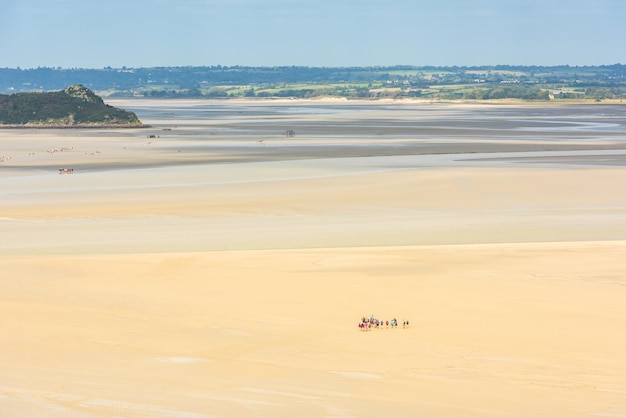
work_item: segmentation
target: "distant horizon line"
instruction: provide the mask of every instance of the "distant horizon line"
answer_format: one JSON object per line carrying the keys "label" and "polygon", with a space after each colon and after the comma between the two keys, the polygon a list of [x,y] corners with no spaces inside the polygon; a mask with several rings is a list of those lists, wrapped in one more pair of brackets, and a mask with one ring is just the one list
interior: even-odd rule
{"label": "distant horizon line", "polygon": [[78,66],[74,67],[52,66],[23,67],[19,66],[13,67],[0,67],[0,69],[7,70],[21,70],[19,71],[44,69],[57,70],[129,70],[159,68],[263,68],[305,68],[328,69],[361,69],[374,68],[378,69],[395,68],[411,68],[415,69],[426,68],[465,68],[470,69],[504,67],[529,68],[554,68],[558,67],[577,68],[609,67],[618,66],[626,65],[618,62],[610,64],[558,64],[550,65],[528,64],[495,64],[473,65],[432,65],[428,64],[424,65],[404,64],[374,65],[355,65],[335,66],[313,65],[242,65],[238,64],[228,65],[217,64],[195,65],[168,65],[146,66],[128,66],[124,65],[120,67],[109,66],[99,67],[82,67]]}

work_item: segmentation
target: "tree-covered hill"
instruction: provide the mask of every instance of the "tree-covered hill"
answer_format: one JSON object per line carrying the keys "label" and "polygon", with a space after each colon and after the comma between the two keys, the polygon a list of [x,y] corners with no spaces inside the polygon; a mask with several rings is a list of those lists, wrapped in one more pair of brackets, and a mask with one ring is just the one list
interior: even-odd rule
{"label": "tree-covered hill", "polygon": [[529,101],[603,101],[607,100],[620,101],[626,98],[626,64],[592,66],[516,66],[506,65],[465,67],[413,66],[405,65],[366,67],[318,67],[284,66],[275,67],[203,66],[135,68],[70,69],[41,67],[32,69],[0,68],[0,92],[9,93],[58,90],[70,84],[81,84],[107,97],[194,98],[282,97],[297,98],[335,97],[367,99],[386,98],[412,98],[454,100],[502,100],[517,99]]}
{"label": "tree-covered hill", "polygon": [[40,126],[61,127],[134,126],[141,126],[141,122],[134,113],[105,104],[103,100],[92,91],[81,85],[72,85],[60,91],[52,92],[18,93],[7,95],[0,95],[0,126]]}

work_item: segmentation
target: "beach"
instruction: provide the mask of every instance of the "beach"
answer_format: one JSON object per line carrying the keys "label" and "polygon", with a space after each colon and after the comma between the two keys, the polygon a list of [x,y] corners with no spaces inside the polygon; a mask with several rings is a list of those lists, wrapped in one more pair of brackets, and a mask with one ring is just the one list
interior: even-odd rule
{"label": "beach", "polygon": [[[0,417],[416,417],[626,417],[626,118],[620,105],[481,105],[416,102],[131,100],[110,98],[107,103],[136,112],[149,129],[0,130],[0,322]],[[398,319],[401,326],[359,330],[358,322],[371,315],[384,320]]]}

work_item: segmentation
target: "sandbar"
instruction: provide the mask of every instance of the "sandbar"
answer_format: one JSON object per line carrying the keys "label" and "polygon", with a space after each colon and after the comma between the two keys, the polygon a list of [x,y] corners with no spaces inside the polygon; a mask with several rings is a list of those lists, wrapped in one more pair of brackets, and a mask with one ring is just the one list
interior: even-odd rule
{"label": "sandbar", "polygon": [[[414,103],[247,101],[112,100],[112,104],[136,112],[149,129],[30,130],[0,131],[0,322],[0,416],[5,417],[382,417],[554,417],[626,416],[626,141],[626,119],[621,106],[508,106]],[[410,321],[410,325],[361,331],[357,326],[363,315]],[[71,174],[58,174],[64,166],[75,169]]]}

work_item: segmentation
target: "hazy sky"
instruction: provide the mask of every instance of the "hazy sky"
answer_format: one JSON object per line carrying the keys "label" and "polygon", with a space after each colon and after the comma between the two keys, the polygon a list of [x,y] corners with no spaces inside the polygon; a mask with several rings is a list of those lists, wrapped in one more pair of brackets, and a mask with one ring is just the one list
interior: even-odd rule
{"label": "hazy sky", "polygon": [[507,64],[516,65],[590,65],[626,63],[626,0],[0,0],[0,67],[33,68],[39,66],[70,68],[134,67],[202,65],[229,65],[262,66],[295,65],[318,66],[416,65],[459,66]]}

